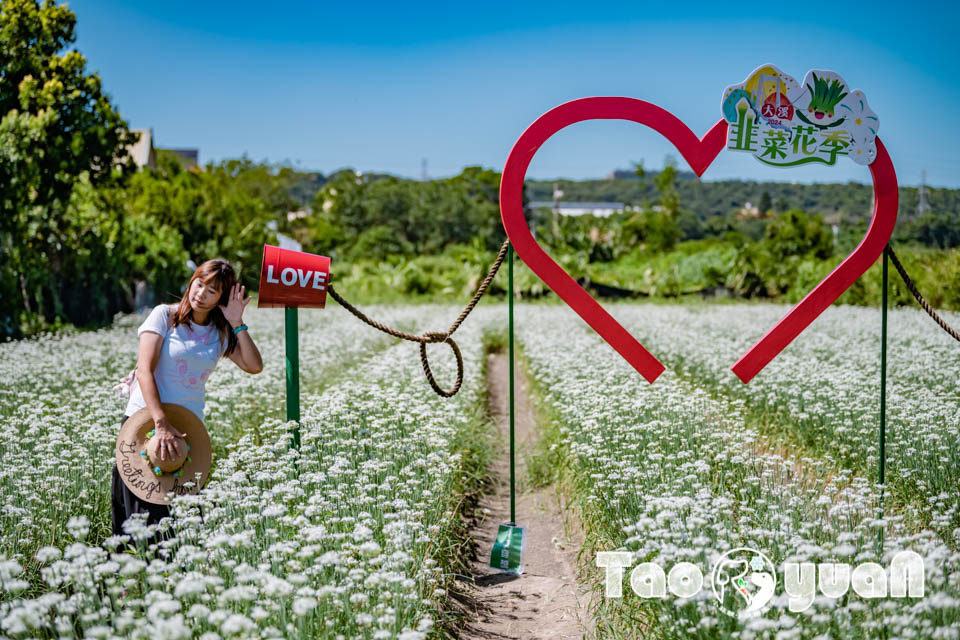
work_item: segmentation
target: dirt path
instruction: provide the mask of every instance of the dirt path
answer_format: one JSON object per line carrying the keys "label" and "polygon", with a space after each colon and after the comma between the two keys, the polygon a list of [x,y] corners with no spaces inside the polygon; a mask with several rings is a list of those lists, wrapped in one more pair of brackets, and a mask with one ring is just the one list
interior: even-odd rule
{"label": "dirt path", "polygon": [[534,416],[527,397],[525,381],[517,368],[515,430],[517,495],[516,500],[516,521],[526,529],[527,537],[523,555],[524,573],[519,576],[498,573],[489,567],[489,555],[499,524],[510,520],[509,471],[509,379],[508,357],[497,353],[488,361],[488,380],[491,410],[502,435],[503,454],[492,466],[493,490],[481,498],[478,506],[479,520],[472,525],[471,533],[478,546],[478,557],[471,561],[472,582],[460,581],[465,592],[463,602],[468,612],[468,622],[461,633],[461,638],[490,640],[507,638],[565,640],[589,637],[592,626],[587,613],[588,593],[577,587],[575,563],[583,538],[574,517],[565,514],[561,498],[555,488],[531,489],[526,481],[524,454],[532,448],[538,437]]}

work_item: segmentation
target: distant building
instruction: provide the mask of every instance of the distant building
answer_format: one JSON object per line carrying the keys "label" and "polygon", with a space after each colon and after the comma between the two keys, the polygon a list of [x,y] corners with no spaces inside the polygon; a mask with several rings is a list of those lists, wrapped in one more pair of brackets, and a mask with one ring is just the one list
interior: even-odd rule
{"label": "distant building", "polygon": [[161,150],[172,154],[177,157],[177,158],[184,169],[189,169],[199,167],[198,157],[199,153],[198,149],[161,149]]}
{"label": "distant building", "polygon": [[530,209],[547,209],[552,211],[556,206],[557,212],[561,215],[573,216],[586,215],[592,215],[600,217],[606,217],[626,209],[625,204],[618,202],[563,202],[541,201],[534,201],[529,203]]}
{"label": "distant building", "polygon": [[737,217],[741,219],[752,218],[759,218],[766,217],[764,213],[760,211],[758,207],[753,205],[748,201],[740,209],[737,214]]}
{"label": "distant building", "polygon": [[184,169],[199,168],[199,149],[168,149],[156,148],[154,144],[152,127],[147,129],[133,129],[132,132],[140,134],[139,140],[134,144],[127,147],[128,154],[132,157],[138,167],[156,168],[156,155],[158,151],[164,151],[172,154],[177,158]]}
{"label": "distant building", "polygon": [[152,129],[133,129],[132,132],[140,134],[139,140],[134,144],[126,148],[130,156],[131,156],[138,167],[145,167],[156,168],[156,156],[153,144],[153,138]]}

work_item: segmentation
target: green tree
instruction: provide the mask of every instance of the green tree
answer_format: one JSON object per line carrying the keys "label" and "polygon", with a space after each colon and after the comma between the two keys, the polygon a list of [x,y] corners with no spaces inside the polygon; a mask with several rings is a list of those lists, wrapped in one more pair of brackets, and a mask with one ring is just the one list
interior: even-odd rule
{"label": "green tree", "polygon": [[[470,208],[471,223],[474,237],[478,237],[488,250],[497,250],[506,238],[500,221],[499,196],[501,177],[499,172],[477,166],[465,167],[459,175],[449,179],[450,184],[465,189],[473,201],[474,206]],[[525,189],[523,195],[523,206],[528,225],[531,221],[532,214],[528,206],[528,197]]]}
{"label": "green tree", "polygon": [[954,214],[928,212],[903,224],[896,235],[897,239],[937,248],[950,248],[960,246],[960,215]]}
{"label": "green tree", "polygon": [[768,191],[764,191],[761,196],[759,203],[758,208],[761,214],[765,214],[771,210],[772,206],[772,199]]}
{"label": "green tree", "polygon": [[94,188],[112,183],[134,170],[132,160],[118,161],[135,138],[103,90],[97,73],[87,73],[85,57],[76,50],[62,51],[75,41],[76,17],[65,5],[58,6],[51,0],[4,0],[0,6],[0,288],[0,325],[16,332],[21,325],[65,316],[62,282],[69,264],[77,266],[70,253],[87,239],[78,235],[89,231],[85,225],[74,225],[68,219],[74,187],[82,181]]}
{"label": "green tree", "polygon": [[654,179],[655,186],[660,195],[659,200],[660,206],[662,206],[668,217],[672,218],[676,216],[680,205],[680,199],[676,188],[675,181],[677,176],[676,161],[672,156],[668,156],[664,168]]}
{"label": "green tree", "polygon": [[799,271],[804,264],[810,261],[822,261],[831,257],[833,252],[833,235],[820,216],[812,216],[800,210],[791,210],[777,216],[766,226],[762,241],[739,245],[736,259],[727,284],[739,294],[748,297],[756,295],[776,297],[785,294],[796,285]]}
{"label": "green tree", "polygon": [[833,247],[833,235],[824,222],[822,216],[811,216],[799,210],[791,210],[776,217],[766,228],[763,241],[775,259],[782,260],[792,257],[814,257],[820,259],[826,259],[832,255]]}
{"label": "green tree", "polygon": [[196,264],[214,257],[221,257],[231,261],[239,272],[241,281],[251,290],[257,286],[263,243],[275,241],[275,234],[267,227],[270,222],[285,220],[287,212],[297,207],[297,203],[290,194],[287,173],[264,164],[255,163],[246,158],[210,163],[202,170],[185,170],[171,155],[160,153],[157,168],[142,171],[134,176],[126,192],[129,214],[177,232],[188,255]]}
{"label": "green tree", "polygon": [[499,218],[499,173],[470,166],[459,175],[449,179],[420,182],[393,177],[371,180],[352,171],[341,171],[332,175],[313,201],[314,214],[306,224],[308,228],[307,244],[315,250],[338,258],[361,259],[371,251],[372,243],[392,235],[388,251],[402,250],[407,254],[441,254],[449,245],[471,244],[477,239],[489,250],[498,249],[504,238]]}
{"label": "green tree", "polygon": [[677,173],[675,160],[668,156],[663,169],[652,179],[659,194],[657,204],[652,208],[644,208],[625,222],[625,235],[628,239],[631,235],[641,248],[652,251],[666,251],[673,247],[682,235],[677,221],[680,216],[680,200],[675,184]]}

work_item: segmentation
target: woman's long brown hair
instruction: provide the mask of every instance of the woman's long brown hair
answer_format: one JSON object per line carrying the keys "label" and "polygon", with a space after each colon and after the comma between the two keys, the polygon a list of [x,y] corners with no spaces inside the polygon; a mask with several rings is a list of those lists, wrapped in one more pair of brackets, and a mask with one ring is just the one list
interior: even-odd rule
{"label": "woman's long brown hair", "polygon": [[[227,305],[232,287],[238,282],[234,269],[228,261],[219,258],[209,260],[198,266],[187,284],[186,289],[172,318],[173,327],[193,321],[192,310],[189,298],[193,281],[199,278],[204,284],[211,285],[215,284],[221,290],[219,305]],[[226,339],[227,347],[223,355],[229,357],[237,347],[237,338],[218,306],[211,310],[210,319],[217,328],[221,343]]]}

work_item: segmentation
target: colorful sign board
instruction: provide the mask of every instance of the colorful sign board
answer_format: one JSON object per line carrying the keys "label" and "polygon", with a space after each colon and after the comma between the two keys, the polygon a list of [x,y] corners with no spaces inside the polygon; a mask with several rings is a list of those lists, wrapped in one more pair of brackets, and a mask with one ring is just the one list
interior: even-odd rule
{"label": "colorful sign board", "polygon": [[880,120],[870,108],[865,95],[861,90],[851,90],[841,76],[833,71],[810,70],[801,84],[772,64],[757,67],[742,83],[727,87],[723,93],[721,108],[724,120],[729,124],[728,149],[752,153],[760,161],[770,166],[789,167],[813,163],[834,165],[839,157],[846,156],[858,164],[870,165],[877,157],[876,138]]}
{"label": "colorful sign board", "polygon": [[[588,97],[561,104],[542,115],[525,130],[511,149],[504,167],[500,190],[501,219],[513,248],[528,267],[536,274],[644,377],[652,383],[665,367],[577,282],[544,251],[530,231],[523,209],[524,178],[533,157],[546,140],[559,131],[578,122],[599,119],[627,120],[652,128],[666,138],[675,146],[697,176],[701,176],[729,142],[731,128],[726,118],[721,119],[700,139],[673,114],[652,103],[625,97]],[[895,226],[898,204],[898,184],[892,161],[879,138],[860,138],[860,144],[867,154],[874,187],[874,209],[872,221],[862,241],[836,268],[795,306],[731,367],[734,373],[747,383],[860,277],[881,255]],[[781,120],[797,118],[797,109],[810,110],[810,102],[797,97],[792,110],[783,111]],[[760,113],[768,101],[776,108],[785,106],[767,95],[759,104]],[[818,118],[816,109],[803,117],[820,122],[829,115],[824,111]],[[833,156],[848,155],[857,148],[852,143]],[[816,77],[828,83],[825,91],[831,91],[833,76],[820,76]],[[775,77],[772,83],[782,92],[785,82]],[[814,146],[798,147],[798,153],[814,152]],[[838,115],[838,102],[829,121]],[[864,114],[871,113],[864,98]],[[739,101],[733,105],[738,116]]]}
{"label": "colorful sign board", "polygon": [[330,278],[330,258],[312,254],[273,246],[265,244],[259,284],[258,307],[324,308],[327,289]]}

